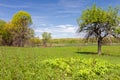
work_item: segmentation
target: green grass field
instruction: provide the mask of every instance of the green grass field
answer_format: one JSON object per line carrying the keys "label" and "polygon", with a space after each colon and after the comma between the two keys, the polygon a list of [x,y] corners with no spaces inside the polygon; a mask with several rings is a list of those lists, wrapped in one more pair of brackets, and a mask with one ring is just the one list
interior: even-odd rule
{"label": "green grass field", "polygon": [[[110,63],[114,65],[120,65],[120,46],[103,46],[102,49],[102,54],[104,55],[97,55],[97,47],[95,46],[80,46],[78,47],[55,47],[41,48],[36,47],[32,48],[26,47],[26,48],[8,47],[0,47],[0,80],[57,80],[75,80],[88,79],[88,78],[92,80],[94,79],[105,80],[119,80],[120,78],[120,68],[116,69],[118,70],[113,70],[113,72],[111,72],[105,76],[99,77],[98,77],[101,73],[99,75],[97,74],[96,73],[97,77],[90,76],[90,77],[87,75],[89,75],[92,73],[84,73],[89,77],[85,77],[83,76],[84,74],[80,74],[82,75],[83,78],[81,78],[81,76],[77,76],[79,78],[73,78],[75,79],[71,78],[76,76],[73,76],[76,75],[77,71],[77,67],[78,66],[82,65],[78,63],[83,59],[83,60],[87,60],[85,61],[92,59],[92,61],[98,59],[100,63],[101,62],[107,61],[107,63]],[[52,71],[59,68],[55,68],[55,69],[50,67],[51,65],[53,66],[53,64],[50,63],[52,62],[47,62],[51,64],[50,65],[46,64],[43,65],[42,62],[47,61],[45,60],[52,61],[50,60],[56,61],[56,59],[60,60],[62,62],[58,65],[61,65],[63,60],[60,59],[63,59],[68,60],[68,64],[70,58],[77,59],[81,59],[76,61],[77,64],[74,64],[76,67],[74,65],[72,68],[74,67],[73,71],[76,70],[76,72],[72,73],[72,72],[68,75],[67,70],[65,73],[63,68],[62,70],[63,70],[62,74],[61,72]],[[85,70],[87,67],[85,64],[84,66]],[[47,76],[48,74],[49,73],[52,75]],[[113,76],[114,74],[114,77],[113,78],[109,76]],[[57,76],[61,74],[63,75],[61,76]],[[46,67],[44,66],[49,65]],[[61,73],[59,74],[56,73]],[[75,61],[74,59],[73,61]],[[57,63],[59,63],[58,61]],[[91,67],[90,69],[92,69]],[[60,69],[61,71],[61,68]],[[113,74],[110,74],[111,73]]]}

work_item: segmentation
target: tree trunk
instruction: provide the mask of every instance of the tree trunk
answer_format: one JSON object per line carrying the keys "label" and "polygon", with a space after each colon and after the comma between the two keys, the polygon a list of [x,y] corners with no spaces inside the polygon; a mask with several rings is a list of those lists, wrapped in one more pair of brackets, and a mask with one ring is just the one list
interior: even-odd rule
{"label": "tree trunk", "polygon": [[44,47],[47,47],[47,42],[45,40],[43,43]]}
{"label": "tree trunk", "polygon": [[21,37],[18,44],[20,44],[17,46],[21,47],[24,47],[24,42],[22,38]]}
{"label": "tree trunk", "polygon": [[101,49],[102,43],[102,39],[99,38],[98,41],[98,54],[101,54]]}

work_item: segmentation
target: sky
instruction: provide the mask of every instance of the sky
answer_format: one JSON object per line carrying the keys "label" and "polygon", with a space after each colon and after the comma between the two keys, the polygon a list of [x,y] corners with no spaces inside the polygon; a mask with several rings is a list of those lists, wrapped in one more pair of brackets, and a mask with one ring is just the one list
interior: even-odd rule
{"label": "sky", "polygon": [[31,28],[33,28],[35,32],[35,36],[41,38],[41,34],[44,32],[49,32],[51,33],[53,38],[75,38],[84,37],[84,33],[78,34],[77,35],[76,31],[78,28],[79,27],[77,23],[77,17],[78,19],[81,15],[83,10],[84,10],[90,7],[94,4],[95,4],[100,7],[104,9],[107,9],[109,5],[110,6],[115,7],[120,5],[120,0],[0,0],[0,19],[4,20],[8,22],[10,21],[15,13],[21,10],[28,12],[30,14],[31,14],[32,19],[33,23],[31,26]]}

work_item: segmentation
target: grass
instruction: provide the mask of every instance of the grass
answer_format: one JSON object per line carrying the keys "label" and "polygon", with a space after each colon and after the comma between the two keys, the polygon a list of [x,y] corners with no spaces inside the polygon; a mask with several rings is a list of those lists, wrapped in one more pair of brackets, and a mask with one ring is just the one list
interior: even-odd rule
{"label": "grass", "polygon": [[32,48],[28,47],[24,48],[12,47],[0,47],[0,78],[1,76],[0,80],[20,80],[24,79],[28,80],[32,80],[36,78],[34,71],[39,67],[39,66],[36,64],[45,60],[51,59],[62,58],[83,58],[87,60],[91,58],[94,59],[100,59],[102,63],[103,59],[104,60],[109,62],[113,64],[120,64],[120,46],[103,46],[102,49],[103,55],[97,55],[97,47],[95,46],[81,46],[79,47],[56,47],[40,48],[36,47]]}
{"label": "grass", "polygon": [[18,56],[20,58],[26,57],[30,57],[34,59],[45,60],[45,59],[54,58],[60,58],[73,57],[77,57],[92,58],[98,58],[102,59],[115,63],[120,63],[120,46],[103,46],[102,49],[102,54],[104,55],[97,55],[97,47],[95,46],[82,46],[78,47],[57,47],[41,48],[36,47],[34,48],[25,48],[9,47],[0,47],[0,54],[4,54],[2,55],[6,57],[5,58],[14,56]]}

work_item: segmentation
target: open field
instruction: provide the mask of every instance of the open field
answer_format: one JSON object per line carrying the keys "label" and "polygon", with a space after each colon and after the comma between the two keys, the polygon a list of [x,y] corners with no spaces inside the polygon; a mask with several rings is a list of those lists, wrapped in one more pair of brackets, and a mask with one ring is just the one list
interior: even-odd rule
{"label": "open field", "polygon": [[[56,47],[40,48],[36,47],[32,48],[28,47],[24,48],[10,47],[0,47],[0,80],[47,80],[55,80],[59,78],[60,80],[64,80],[65,77],[65,80],[73,80],[73,78],[77,80],[81,79],[85,79],[90,78],[91,80],[100,78],[102,80],[108,79],[113,80],[113,79],[118,80],[120,79],[120,68],[116,69],[118,68],[115,67],[116,70],[114,70],[108,74],[107,75],[105,71],[102,71],[106,74],[97,74],[97,77],[90,76],[87,76],[91,74],[93,73],[89,73],[88,75],[84,75],[89,77],[84,77],[83,73],[82,75],[81,73],[82,77],[77,75],[78,78],[74,78],[77,72],[77,71],[73,73],[72,72],[69,74],[62,69],[63,71],[63,73],[59,72],[59,68],[52,69],[51,65],[53,66],[54,64],[50,64],[54,62],[54,61],[58,61],[57,63],[61,62],[58,67],[62,64],[64,68],[64,58],[69,64],[69,61],[71,65],[71,58],[73,58],[74,65],[72,68],[74,67],[73,71],[76,70],[77,66],[84,65],[84,68],[82,69],[86,70],[87,66],[84,64],[79,64],[81,61],[82,60],[93,62],[98,59],[98,63],[101,64],[102,62],[107,61],[107,63],[111,63],[113,65],[120,65],[120,46],[103,46],[102,49],[103,55],[97,55],[96,50],[97,52],[97,47],[95,46],[81,46],[77,47]],[[109,66],[105,64],[105,66],[108,66],[108,70],[106,71],[109,71]],[[52,71],[56,69],[56,70],[58,69],[58,72],[54,71]],[[62,76],[61,77],[58,75],[62,74]],[[44,61],[49,61],[44,63],[43,63]],[[87,62],[87,65],[89,65],[89,62]],[[48,76],[48,73],[52,74]],[[51,61],[52,59],[53,61],[53,62]],[[93,67],[89,68],[92,69],[92,68]],[[114,68],[110,69],[111,70]],[[76,61],[76,65],[75,63]],[[102,65],[98,65],[100,66]],[[75,59],[77,60],[74,60]],[[49,62],[50,61],[52,62]],[[104,70],[104,67],[103,68]],[[111,73],[113,74],[110,74]],[[103,75],[105,76],[102,76]]]}

